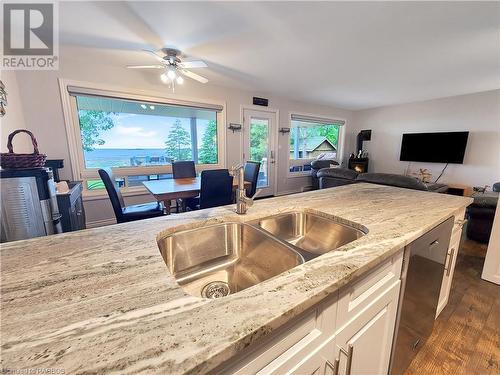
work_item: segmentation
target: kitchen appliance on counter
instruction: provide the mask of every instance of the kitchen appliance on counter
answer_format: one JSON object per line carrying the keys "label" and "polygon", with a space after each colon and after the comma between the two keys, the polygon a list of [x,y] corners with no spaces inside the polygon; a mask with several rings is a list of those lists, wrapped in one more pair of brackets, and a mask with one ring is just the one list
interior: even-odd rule
{"label": "kitchen appliance on counter", "polygon": [[0,242],[6,242],[48,235],[62,232],[60,220],[60,215],[57,202],[55,186],[52,172],[45,168],[31,168],[29,169],[6,169],[0,170],[1,214],[1,229]]}
{"label": "kitchen appliance on counter", "polygon": [[391,359],[390,375],[402,375],[432,332],[444,273],[451,267],[451,261],[448,256],[448,249],[452,230],[454,223],[454,217],[451,217],[407,246],[404,254],[398,315],[396,323],[395,336]]}

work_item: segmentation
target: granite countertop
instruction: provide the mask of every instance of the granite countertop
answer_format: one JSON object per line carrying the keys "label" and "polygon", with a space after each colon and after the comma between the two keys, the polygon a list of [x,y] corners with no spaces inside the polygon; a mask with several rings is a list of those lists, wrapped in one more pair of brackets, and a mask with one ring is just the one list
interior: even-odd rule
{"label": "granite countertop", "polygon": [[[469,198],[368,184],[355,184],[336,188],[279,197],[255,202],[246,215],[235,215],[234,205],[176,215],[5,244],[1,246],[1,365],[3,369],[49,368],[67,373],[93,373],[114,371],[121,373],[150,372],[173,373],[204,373],[214,368],[263,336],[268,334],[339,288],[377,265],[437,224],[473,201]],[[364,225],[369,231],[367,235],[333,252],[328,253],[255,286],[221,299],[208,300],[186,295],[167,270],[156,243],[157,234],[224,221],[248,221],[281,212],[305,209],[333,215]]]}

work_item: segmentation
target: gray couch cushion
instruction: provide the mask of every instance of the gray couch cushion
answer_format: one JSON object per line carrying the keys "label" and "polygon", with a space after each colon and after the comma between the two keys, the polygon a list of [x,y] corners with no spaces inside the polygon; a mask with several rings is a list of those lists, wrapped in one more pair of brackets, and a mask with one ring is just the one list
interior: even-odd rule
{"label": "gray couch cushion", "polygon": [[446,193],[448,189],[448,185],[444,184],[434,183],[424,183],[426,186],[427,190],[431,192],[442,193]]}
{"label": "gray couch cushion", "polygon": [[412,177],[394,174],[378,173],[366,173],[358,175],[356,182],[365,182],[384,185],[393,186],[417,190],[422,190],[427,191],[427,186],[420,181]]}
{"label": "gray couch cushion", "polygon": [[325,177],[335,178],[339,179],[354,180],[358,177],[358,173],[352,170],[344,168],[326,168],[319,170],[317,174],[318,178]]}

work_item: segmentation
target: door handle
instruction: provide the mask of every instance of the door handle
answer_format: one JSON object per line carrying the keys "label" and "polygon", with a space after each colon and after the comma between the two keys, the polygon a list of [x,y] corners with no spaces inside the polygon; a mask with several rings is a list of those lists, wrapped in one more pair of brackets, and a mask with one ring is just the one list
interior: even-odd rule
{"label": "door handle", "polygon": [[336,358],[333,364],[327,359],[326,361],[326,365],[333,371],[333,375],[338,375],[339,369],[339,364],[340,360],[337,358]]}
{"label": "door handle", "polygon": [[437,240],[434,241],[429,244],[430,247],[439,245],[439,241]]}
{"label": "door handle", "polygon": [[352,363],[353,353],[353,349],[354,349],[352,344],[348,344],[348,348],[347,351],[343,348],[341,347],[339,351],[347,356],[346,371],[345,375],[350,375],[351,373]]}

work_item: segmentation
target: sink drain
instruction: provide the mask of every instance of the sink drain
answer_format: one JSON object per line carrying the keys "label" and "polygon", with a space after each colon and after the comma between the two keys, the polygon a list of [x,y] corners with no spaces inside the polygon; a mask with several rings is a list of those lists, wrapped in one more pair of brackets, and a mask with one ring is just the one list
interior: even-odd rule
{"label": "sink drain", "polygon": [[215,281],[209,283],[205,285],[201,292],[202,297],[214,299],[224,297],[230,294],[230,290],[229,286],[226,282],[220,281]]}

